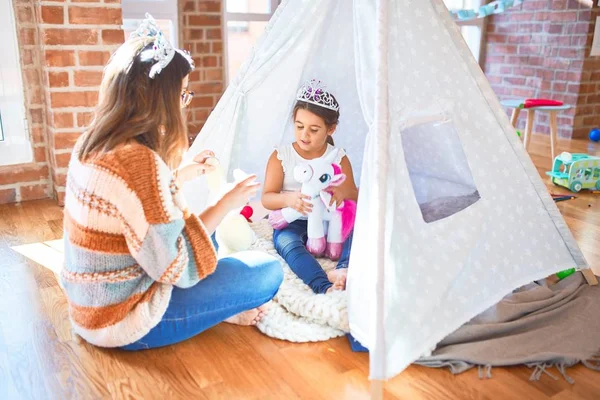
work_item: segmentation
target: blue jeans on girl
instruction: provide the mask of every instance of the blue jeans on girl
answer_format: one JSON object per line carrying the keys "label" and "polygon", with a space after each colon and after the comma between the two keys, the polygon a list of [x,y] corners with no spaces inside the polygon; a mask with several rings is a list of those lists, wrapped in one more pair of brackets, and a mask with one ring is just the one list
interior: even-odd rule
{"label": "blue jeans on girl", "polygon": [[[307,232],[307,220],[296,220],[287,227],[281,230],[275,230],[273,236],[274,245],[277,251],[290,267],[296,275],[316,293],[324,293],[333,285],[329,281],[325,272],[312,254],[309,253],[305,245],[308,239]],[[342,253],[337,265],[335,269],[347,268],[349,259],[352,242],[352,234],[351,234],[344,243]]]}
{"label": "blue jeans on girl", "polygon": [[174,287],[168,307],[161,321],[142,338],[136,342],[123,347],[124,350],[138,350],[154,348],[170,345],[186,340],[241,312],[255,308],[271,300],[277,292],[283,279],[282,267],[277,259],[265,253],[252,251],[238,253],[220,260],[214,273],[190,288],[185,289]]}

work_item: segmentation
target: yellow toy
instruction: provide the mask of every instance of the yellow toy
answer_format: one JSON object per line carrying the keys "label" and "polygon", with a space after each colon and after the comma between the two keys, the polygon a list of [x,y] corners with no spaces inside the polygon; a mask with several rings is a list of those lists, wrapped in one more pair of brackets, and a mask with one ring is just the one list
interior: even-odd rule
{"label": "yellow toy", "polygon": [[[256,240],[256,234],[252,229],[246,216],[241,214],[242,210],[247,216],[247,206],[230,212],[225,217],[216,230],[215,237],[218,244],[218,257],[223,258],[237,252],[244,251],[250,249]],[[234,182],[227,183],[225,173],[217,158],[211,157],[205,162],[215,167],[214,171],[207,173],[206,177],[210,193],[209,203],[212,204],[226,193],[237,183],[245,179],[248,175],[238,169],[234,170]]]}

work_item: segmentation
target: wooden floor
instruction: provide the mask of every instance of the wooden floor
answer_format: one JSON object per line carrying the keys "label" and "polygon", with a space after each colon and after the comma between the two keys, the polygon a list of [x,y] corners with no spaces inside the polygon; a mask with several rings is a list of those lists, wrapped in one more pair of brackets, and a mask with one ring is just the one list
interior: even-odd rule
{"label": "wooden floor", "polygon": [[[0,206],[0,399],[72,399],[111,398],[176,399],[360,399],[369,397],[368,358],[364,353],[352,353],[345,338],[314,344],[296,344],[270,339],[251,327],[238,327],[222,324],[188,341],[168,348],[132,353],[96,348],[77,339],[70,331],[65,299],[51,270],[61,263],[60,242],[62,227],[62,211],[50,200],[14,205]],[[573,385],[543,375],[540,382],[529,382],[530,371],[527,367],[494,368],[492,379],[480,380],[474,370],[455,376],[444,370],[435,370],[413,366],[385,385],[384,399],[600,399],[600,374],[579,366],[567,371],[577,382]],[[558,204],[590,263],[600,267],[600,195],[582,194],[578,199]],[[542,173],[550,167],[548,137],[534,137],[531,155]],[[560,142],[560,149],[600,154],[600,148],[585,142]]]}

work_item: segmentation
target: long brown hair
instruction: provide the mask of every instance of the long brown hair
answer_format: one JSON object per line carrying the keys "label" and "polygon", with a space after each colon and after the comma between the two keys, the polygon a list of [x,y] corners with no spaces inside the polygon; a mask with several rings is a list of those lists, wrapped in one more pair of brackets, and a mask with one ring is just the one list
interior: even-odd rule
{"label": "long brown hair", "polygon": [[150,69],[155,62],[152,58],[153,53],[153,40],[148,38],[134,38],[127,41],[114,53],[105,69],[100,89],[99,102],[95,110],[94,118],[84,135],[79,152],[79,159],[83,161],[109,151],[122,144],[134,140],[157,152],[162,159],[172,168],[178,166],[183,153],[189,145],[186,125],[181,107],[182,81],[193,69],[193,62],[177,50],[172,60],[161,72],[152,79],[148,76]]}
{"label": "long brown hair", "polygon": [[[338,124],[340,115],[339,110],[337,111],[318,106],[314,104],[299,100],[297,101],[293,110],[293,119],[295,119],[297,114],[298,110],[303,109],[308,111],[322,118],[328,130]],[[334,141],[331,135],[328,135],[326,140],[328,144],[334,145]],[[330,92],[329,94],[333,99],[336,105],[337,101],[333,95]]]}

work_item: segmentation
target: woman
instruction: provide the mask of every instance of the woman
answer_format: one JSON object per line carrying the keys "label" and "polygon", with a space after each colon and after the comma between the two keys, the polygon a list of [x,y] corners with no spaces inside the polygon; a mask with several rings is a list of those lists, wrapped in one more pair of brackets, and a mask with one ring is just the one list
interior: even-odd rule
{"label": "woman", "polygon": [[282,268],[275,258],[256,252],[244,252],[218,261],[210,236],[228,212],[245,204],[259,189],[252,176],[223,195],[221,200],[198,216],[188,211],[180,186],[182,182],[199,176],[212,168],[204,162],[213,152],[206,151],[196,157],[193,164],[173,173],[188,146],[187,133],[182,110],[191,101],[193,93],[187,90],[188,78],[194,64],[187,54],[171,46],[149,16],[130,39],[117,50],[105,70],[94,120],[75,147],[68,174],[65,207],[65,265],[61,277],[68,298],[71,321],[75,331],[87,341],[98,346],[135,350],[165,346],[190,338],[222,321],[243,325],[257,324],[266,311],[266,304],[274,296],[282,281]]}

